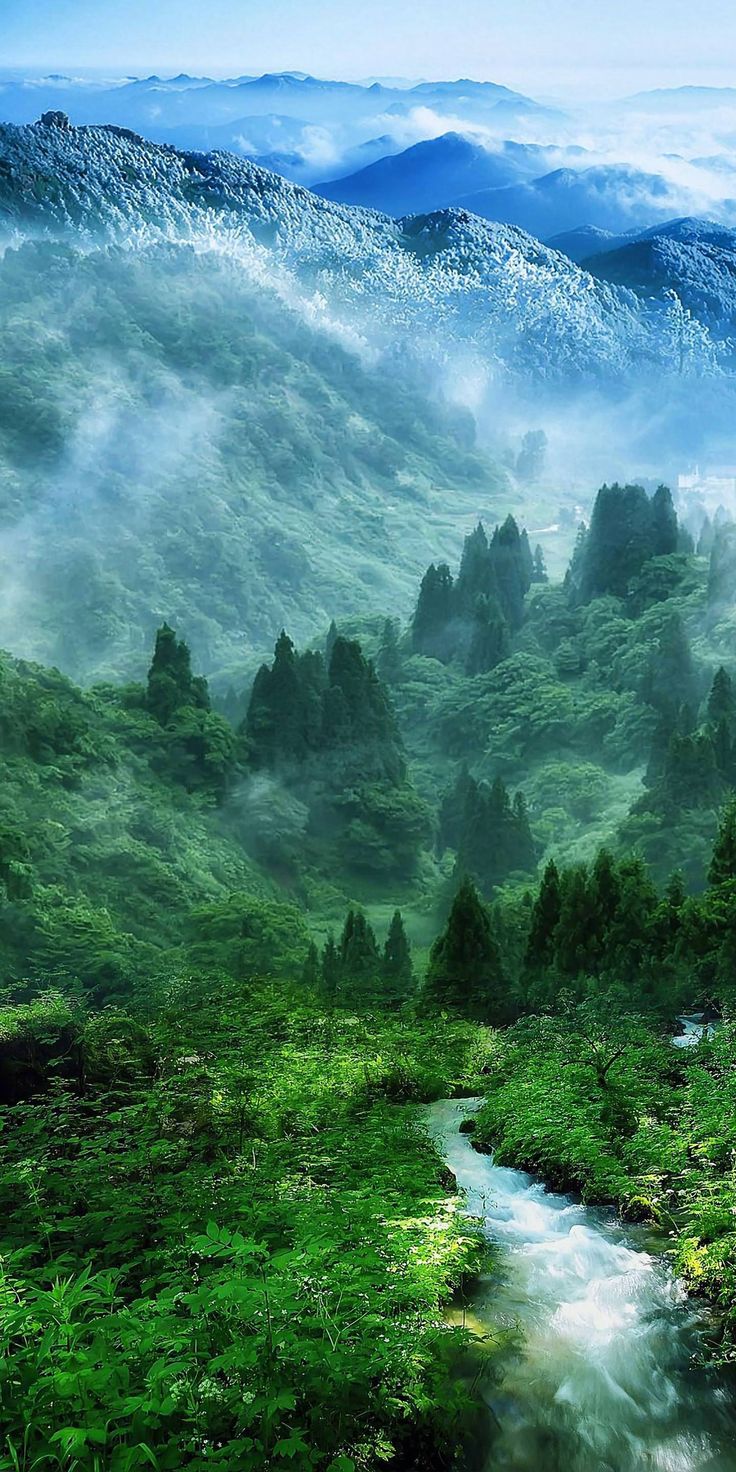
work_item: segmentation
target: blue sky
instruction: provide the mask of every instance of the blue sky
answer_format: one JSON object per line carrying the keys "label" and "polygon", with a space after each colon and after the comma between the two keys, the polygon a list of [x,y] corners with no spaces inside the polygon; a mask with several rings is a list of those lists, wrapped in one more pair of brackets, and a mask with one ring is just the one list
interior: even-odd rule
{"label": "blue sky", "polygon": [[733,0],[523,0],[315,0],[0,0],[1,64],[46,68],[98,68],[109,71],[181,70],[225,74],[294,68],[325,76],[360,77],[385,74],[424,77],[471,76],[549,92],[570,88],[587,95],[690,82],[726,85],[736,74],[736,7]]}

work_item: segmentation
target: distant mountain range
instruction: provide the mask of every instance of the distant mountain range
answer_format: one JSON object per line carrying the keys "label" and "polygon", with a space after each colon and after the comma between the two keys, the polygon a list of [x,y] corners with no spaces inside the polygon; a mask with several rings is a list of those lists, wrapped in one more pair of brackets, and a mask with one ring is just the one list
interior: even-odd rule
{"label": "distant mountain range", "polygon": [[718,338],[736,338],[736,231],[702,220],[682,219],[645,231],[635,239],[611,245],[608,249],[596,252],[585,263],[597,279],[631,289],[643,298],[661,298],[674,291],[684,306]]}
{"label": "distant mountain range", "polygon": [[353,122],[391,113],[398,117],[420,106],[425,108],[459,106],[482,118],[502,105],[506,117],[548,113],[531,99],[500,85],[465,81],[421,83],[414,87],[400,88],[317,79],[306,74],[289,72],[216,81],[210,78],[181,75],[167,80],[156,76],[124,80],[112,86],[56,76],[22,79],[0,77],[0,117],[8,122],[28,123],[44,110],[63,109],[75,123],[112,123],[149,132],[181,126],[215,127],[247,117],[276,114],[321,124],[337,121]]}
{"label": "distant mountain range", "polygon": [[391,157],[383,157],[347,177],[313,185],[314,191],[329,199],[347,204],[367,206],[396,217],[443,208],[462,195],[507,186],[540,173],[549,160],[559,156],[557,150],[537,145],[525,145],[506,141],[493,149],[461,134],[450,132],[437,138],[419,143]]}
{"label": "distant mountain range", "polygon": [[[623,165],[600,165],[581,169],[560,168],[534,180],[458,196],[453,202],[486,218],[517,225],[541,239],[548,239],[584,226],[618,235],[671,219],[681,206],[685,190],[674,186],[667,178]],[[736,219],[736,200],[728,206]]]}

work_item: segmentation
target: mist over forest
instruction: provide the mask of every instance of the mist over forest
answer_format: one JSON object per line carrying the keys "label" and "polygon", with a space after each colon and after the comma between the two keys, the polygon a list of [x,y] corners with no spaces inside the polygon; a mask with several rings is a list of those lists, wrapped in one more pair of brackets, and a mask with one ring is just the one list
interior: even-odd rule
{"label": "mist over forest", "polygon": [[612,1472],[736,1470],[736,1198],[734,1114],[736,895],[736,90],[686,86],[592,103],[531,97],[497,81],[340,81],[287,71],[251,77],[69,75],[0,70],[0,1049],[0,1470],[316,1469],[320,1472]]}

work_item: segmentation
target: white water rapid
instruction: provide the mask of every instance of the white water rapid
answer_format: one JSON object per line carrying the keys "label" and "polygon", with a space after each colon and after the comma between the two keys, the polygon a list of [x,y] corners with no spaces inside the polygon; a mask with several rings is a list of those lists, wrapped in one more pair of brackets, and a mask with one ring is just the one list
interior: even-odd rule
{"label": "white water rapid", "polygon": [[428,1109],[429,1128],[466,1198],[468,1214],[482,1219],[489,1237],[499,1250],[498,1272],[480,1282],[472,1301],[472,1327],[491,1336],[518,1327],[518,1346],[501,1355],[499,1373],[483,1392],[497,1430],[480,1467],[524,1472],[708,1472],[736,1472],[736,1426],[732,1385],[693,1364],[705,1323],[663,1261],[644,1249],[645,1233],[621,1227],[609,1214],[580,1206],[567,1197],[547,1192],[542,1184],[523,1172],[495,1166],[491,1156],[478,1153],[457,1127],[478,1105],[468,1100],[439,1102]]}

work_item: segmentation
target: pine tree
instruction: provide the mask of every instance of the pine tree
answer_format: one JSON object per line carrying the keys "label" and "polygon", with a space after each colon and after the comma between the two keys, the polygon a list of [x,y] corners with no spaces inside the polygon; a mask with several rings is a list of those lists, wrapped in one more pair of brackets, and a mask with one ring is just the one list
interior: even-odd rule
{"label": "pine tree", "polygon": [[276,643],[272,667],[262,666],[255,678],[244,726],[244,732],[253,765],[270,768],[281,763],[292,764],[302,763],[310,751],[318,747],[321,739],[323,694],[326,680],[324,662],[320,654],[310,650],[300,657],[286,632],[282,631]]}
{"label": "pine tree", "polygon": [[513,516],[509,515],[501,526],[495,529],[490,546],[490,555],[498,601],[504,616],[511,630],[516,631],[521,627],[524,617],[524,600],[531,584],[531,575],[517,524]]}
{"label": "pine tree", "polygon": [[459,839],[456,873],[469,875],[484,895],[490,896],[494,888],[515,871],[529,871],[536,864],[536,849],[530,827],[525,800],[522,793],[517,793],[513,801],[502,779],[496,778],[493,784],[468,782]]}
{"label": "pine tree", "polygon": [[509,630],[496,598],[480,598],[476,605],[473,621],[471,638],[466,665],[467,675],[474,676],[490,672],[510,654]]}
{"label": "pine tree", "polygon": [[526,529],[522,529],[520,536],[521,557],[526,585],[525,591],[528,591],[534,581],[535,564]]}
{"label": "pine tree", "polygon": [[148,674],[146,701],[149,711],[163,726],[167,725],[178,711],[186,707],[208,711],[210,706],[207,684],[203,678],[192,676],[190,651],[184,640],[179,640],[168,624],[164,623],[157,632],[153,658]]}
{"label": "pine tree", "polygon": [[732,679],[726,670],[721,666],[715,674],[707,704],[707,717],[709,724],[715,727],[723,720],[731,731],[736,723],[736,693]]}
{"label": "pine tree", "polygon": [[540,973],[550,966],[554,955],[555,934],[560,918],[561,903],[560,874],[554,861],[550,861],[546,866],[533,908],[525,955],[525,970],[532,975]]}
{"label": "pine tree", "polygon": [[411,993],[413,982],[413,971],[410,947],[401,913],[396,909],[391,921],[383,952],[381,971],[383,983],[383,994],[386,1000],[400,1003]]}
{"label": "pine tree", "polygon": [[428,569],[422,581],[417,604],[412,623],[412,644],[414,651],[446,662],[452,657],[452,643],[449,630],[455,610],[453,577],[447,564],[431,565]]}
{"label": "pine tree", "polygon": [[714,887],[736,879],[736,798],[731,798],[723,811],[708,873],[709,884]]}
{"label": "pine tree", "polygon": [[639,574],[645,562],[656,555],[666,555],[678,551],[678,525],[669,490],[662,485],[650,500],[642,486],[613,484],[601,487],[595,501],[589,532],[576,569],[571,568],[571,585],[583,602],[608,594],[623,598],[627,596],[632,579]]}
{"label": "pine tree", "polygon": [[714,745],[710,735],[706,730],[693,734],[676,734],[672,737],[667,755],[662,781],[663,792],[674,808],[693,809],[710,806],[717,801],[722,790],[722,783],[717,770]]}
{"label": "pine tree", "polygon": [[316,944],[312,941],[309,945],[303,966],[301,978],[303,986],[311,990],[316,990],[320,983],[321,977],[320,956]]}
{"label": "pine tree", "polygon": [[710,561],[707,597],[709,608],[715,612],[733,604],[736,585],[736,525],[728,522],[719,526],[715,534]]}
{"label": "pine tree", "polygon": [[334,1001],[339,991],[340,979],[340,961],[337,947],[334,936],[330,933],[323,949],[321,960],[321,987],[328,1001]]}
{"label": "pine tree", "polygon": [[364,657],[359,643],[338,636],[333,647],[323,705],[322,744],[325,750],[347,748],[347,754],[364,781],[387,781],[394,785],[402,783],[406,774],[406,764],[395,715],[386,690],[379,679],[373,664]]}
{"label": "pine tree", "polygon": [[479,522],[473,532],[465,538],[459,573],[454,588],[454,606],[458,613],[467,616],[472,616],[479,600],[493,597],[495,593],[494,573],[489,550],[489,544],[483,524]]}
{"label": "pine tree", "polygon": [[438,846],[440,856],[448,848],[457,850],[461,845],[466,813],[469,803],[475,802],[478,785],[465,764],[461,769],[451,789],[445,793],[440,806],[439,819]]}
{"label": "pine tree", "polygon": [[672,614],[663,626],[655,655],[651,658],[645,677],[642,689],[642,696],[659,711],[668,711],[684,705],[695,707],[699,704],[699,683],[693,660],[688,637],[683,621],[678,614]]}
{"label": "pine tree", "polygon": [[492,932],[490,917],[471,881],[467,878],[461,884],[452,906],[446,927],[432,947],[424,992],[424,1003],[432,1010],[447,1010],[487,1022],[501,1022],[507,1018],[509,1010],[500,952]]}
{"label": "pine tree", "polygon": [[708,515],[706,514],[703,521],[699,535],[697,545],[697,555],[700,557],[710,557],[713,549],[715,534],[712,523]]}
{"label": "pine tree", "polygon": [[533,561],[532,582],[536,584],[547,584],[549,580],[542,546],[538,544],[535,548]]}
{"label": "pine tree", "polygon": [[678,520],[674,507],[670,490],[664,485],[660,485],[652,498],[651,507],[652,530],[651,534],[650,555],[657,556],[664,556],[678,552]]}
{"label": "pine tree", "polygon": [[596,931],[601,937],[605,936],[617,913],[621,895],[621,885],[616,865],[609,851],[601,848],[596,857],[590,878],[590,889],[596,913]]}
{"label": "pine tree", "polygon": [[595,903],[590,891],[587,871],[583,865],[565,871],[561,885],[560,917],[555,936],[555,963],[559,971],[573,979],[588,972],[591,956],[591,937],[594,933],[595,921]]}
{"label": "pine tree", "polygon": [[350,910],[347,915],[338,949],[340,992],[348,1001],[365,1001],[374,999],[377,992],[381,966],[381,961],[374,931],[362,912]]}
{"label": "pine tree", "polygon": [[327,666],[329,665],[336,640],[337,640],[339,631],[334,618],[330,624],[325,641],[325,658]]}

